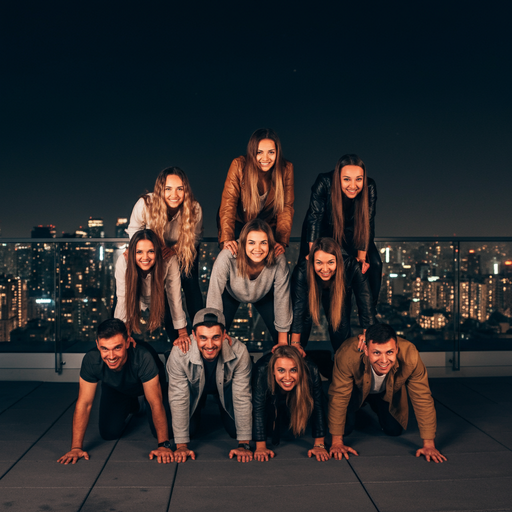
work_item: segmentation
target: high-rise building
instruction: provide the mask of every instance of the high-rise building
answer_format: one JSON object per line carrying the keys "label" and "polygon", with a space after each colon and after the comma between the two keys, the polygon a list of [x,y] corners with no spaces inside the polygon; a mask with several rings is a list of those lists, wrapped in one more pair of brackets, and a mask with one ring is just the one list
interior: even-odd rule
{"label": "high-rise building", "polygon": [[88,224],[88,238],[104,238],[105,236],[104,227],[102,218],[94,218],[90,217]]}
{"label": "high-rise building", "polygon": [[127,218],[118,218],[116,224],[115,232],[115,236],[118,238],[126,238],[128,234],[124,231],[128,228],[129,223]]}

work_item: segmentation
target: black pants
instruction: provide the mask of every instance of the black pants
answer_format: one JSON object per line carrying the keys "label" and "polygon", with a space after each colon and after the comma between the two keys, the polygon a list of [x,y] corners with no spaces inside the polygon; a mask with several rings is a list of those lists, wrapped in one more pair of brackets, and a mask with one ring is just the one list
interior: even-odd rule
{"label": "black pants", "polygon": [[[215,397],[221,417],[222,424],[231,438],[236,439],[236,427],[235,422],[223,407],[218,394]],[[201,413],[206,404],[207,395],[204,392],[194,413],[190,419],[189,426],[189,432],[191,438],[198,432],[201,420]]]}
{"label": "black pants", "polygon": [[[105,440],[111,440],[118,439],[121,435],[124,429],[126,420],[129,414],[137,413],[139,409],[139,403],[138,398],[124,394],[107,385],[102,382],[99,415],[99,428],[101,437]],[[162,394],[164,409],[166,413],[169,432],[169,439],[172,439],[172,427],[171,414],[167,394],[167,390],[162,386]],[[156,430],[154,426],[151,408],[146,399],[146,410],[148,422],[153,436],[157,438]]]}
{"label": "black pants", "polygon": [[[253,304],[256,309],[262,318],[273,340],[274,344],[277,344],[278,340],[278,333],[274,324],[275,317],[274,310],[274,287],[261,299]],[[226,322],[226,329],[228,332],[241,302],[236,299],[225,289],[222,296],[223,308],[223,312]]]}
{"label": "black pants", "polygon": [[[365,401],[377,415],[382,429],[388,436],[398,436],[402,434],[403,428],[397,420],[393,417],[389,411],[389,403],[383,400],[385,392],[383,392],[376,394],[369,394]],[[347,436],[352,432],[355,425],[355,415],[356,417],[357,406],[352,399],[355,396],[353,392],[351,400],[347,409],[347,415],[344,435]]]}
{"label": "black pants", "polygon": [[[181,283],[185,297],[186,307],[191,324],[192,323],[197,312],[205,307],[199,284],[199,251],[198,251],[189,277],[182,273],[181,274]],[[174,328],[169,305],[167,300],[165,300],[165,309],[164,324],[167,335],[171,343],[175,341],[178,337],[178,331]]]}

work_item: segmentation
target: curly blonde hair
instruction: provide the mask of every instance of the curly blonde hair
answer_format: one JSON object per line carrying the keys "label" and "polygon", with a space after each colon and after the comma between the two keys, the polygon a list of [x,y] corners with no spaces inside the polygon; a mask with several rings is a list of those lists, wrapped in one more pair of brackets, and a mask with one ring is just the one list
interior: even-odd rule
{"label": "curly blonde hair", "polygon": [[198,204],[195,200],[187,177],[183,170],[177,167],[170,167],[161,171],[156,180],[153,195],[147,194],[142,196],[145,202],[147,214],[147,223],[159,238],[163,246],[165,246],[164,234],[166,225],[169,221],[168,206],[165,200],[165,189],[167,177],[170,175],[178,176],[182,181],[184,190],[184,198],[182,203],[179,208],[181,213],[181,226],[177,241],[173,248],[175,249],[180,269],[186,275],[190,275],[197,252],[196,247],[197,239],[195,230],[198,219]]}

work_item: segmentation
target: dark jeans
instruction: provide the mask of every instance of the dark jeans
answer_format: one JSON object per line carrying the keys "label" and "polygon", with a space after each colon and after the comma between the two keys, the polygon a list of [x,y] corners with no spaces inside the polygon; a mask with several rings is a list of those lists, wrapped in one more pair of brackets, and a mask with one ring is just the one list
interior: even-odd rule
{"label": "dark jeans", "polygon": [[[278,340],[278,333],[274,324],[275,317],[274,312],[274,287],[261,299],[253,304],[256,309],[262,318],[273,340],[274,344],[277,344]],[[226,329],[228,332],[238,309],[240,302],[236,299],[225,289],[222,296],[223,310],[226,322]]]}
{"label": "dark jeans", "polygon": [[[403,428],[400,424],[389,412],[389,403],[383,400],[385,392],[383,392],[376,394],[369,394],[364,403],[368,403],[373,411],[377,414],[381,428],[388,436],[398,436],[402,434]],[[352,432],[355,425],[357,406],[352,399],[355,396],[353,392],[347,411],[345,430],[344,436],[347,436]]]}
{"label": "dark jeans", "polygon": [[[186,307],[191,324],[192,323],[197,312],[204,308],[203,297],[199,285],[199,251],[198,251],[189,277],[182,273],[181,276],[181,282],[185,298]],[[168,301],[165,299],[165,314],[164,319],[165,329],[171,343],[178,338],[178,331],[174,327]]]}
{"label": "dark jeans", "polygon": [[[99,428],[101,437],[105,440],[111,440],[118,439],[121,435],[124,429],[126,420],[129,415],[137,413],[139,409],[139,401],[137,397],[126,395],[107,385],[102,382],[101,391],[101,395],[99,411]],[[166,413],[169,432],[169,439],[172,439],[172,427],[171,414],[167,394],[167,389],[162,388],[162,395],[164,408]],[[157,438],[150,406],[146,399],[146,410],[148,422],[153,436]]]}
{"label": "dark jeans", "polygon": [[[235,422],[226,411],[223,406],[218,395],[215,396],[215,397],[221,417],[222,424],[231,438],[236,439],[236,427]],[[189,426],[189,432],[191,438],[197,433],[200,426],[201,418],[201,413],[206,404],[207,395],[204,392],[194,413],[190,419]]]}

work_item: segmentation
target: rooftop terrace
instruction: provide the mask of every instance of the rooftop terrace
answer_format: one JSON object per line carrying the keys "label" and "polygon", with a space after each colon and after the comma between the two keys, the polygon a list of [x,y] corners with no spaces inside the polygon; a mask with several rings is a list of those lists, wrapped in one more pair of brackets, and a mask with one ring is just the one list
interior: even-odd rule
{"label": "rooftop terrace", "polygon": [[413,457],[420,441],[417,426],[412,411],[408,431],[399,438],[389,438],[381,433],[375,417],[366,408],[361,412],[360,424],[346,441],[361,454],[348,460],[320,463],[305,457],[313,439],[307,437],[275,447],[276,458],[269,462],[243,464],[227,459],[227,453],[234,444],[222,428],[215,405],[208,406],[203,417],[203,431],[191,445],[198,458],[183,464],[160,465],[147,459],[154,443],[144,416],[136,415],[130,420],[121,439],[107,442],[101,440],[97,426],[97,399],[84,444],[91,457],[72,466],[62,466],[55,461],[70,448],[72,418],[78,387],[76,383],[0,382],[0,509],[11,512],[50,511],[191,511],[208,509],[223,511],[255,510],[388,511],[512,511],[512,377],[483,377],[478,378],[430,379],[438,416],[437,446],[448,459],[447,463],[435,464]]}

